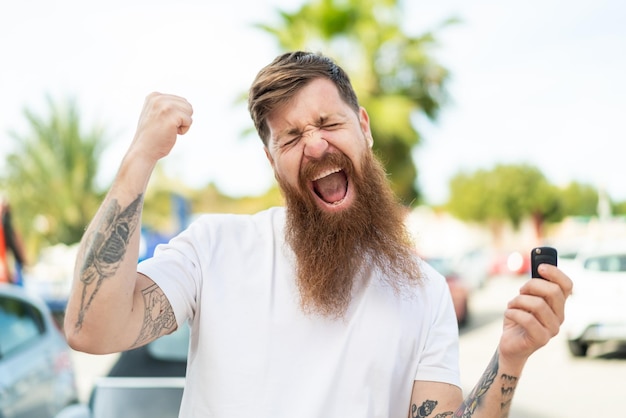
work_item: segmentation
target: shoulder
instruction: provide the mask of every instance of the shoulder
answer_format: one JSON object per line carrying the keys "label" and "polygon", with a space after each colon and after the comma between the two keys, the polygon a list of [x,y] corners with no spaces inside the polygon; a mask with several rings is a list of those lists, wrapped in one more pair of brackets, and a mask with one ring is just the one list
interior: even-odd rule
{"label": "shoulder", "polygon": [[450,290],[449,286],[444,275],[442,274],[426,261],[420,258],[418,261],[420,266],[420,271],[421,275],[419,283],[414,287],[417,298],[420,302],[419,305],[426,308],[427,311],[436,316],[449,309],[452,308]]}
{"label": "shoulder", "polygon": [[422,282],[423,286],[434,291],[447,290],[447,285],[445,277],[430,264],[426,261],[418,257],[418,261],[420,266],[420,270],[422,274]]}

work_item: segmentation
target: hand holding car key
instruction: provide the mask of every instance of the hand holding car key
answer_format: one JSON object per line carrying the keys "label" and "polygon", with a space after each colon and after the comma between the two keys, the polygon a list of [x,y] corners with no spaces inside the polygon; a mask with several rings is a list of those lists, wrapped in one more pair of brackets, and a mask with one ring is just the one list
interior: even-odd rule
{"label": "hand holding car key", "polygon": [[531,261],[531,278],[543,278],[538,272],[538,266],[543,263],[551,264],[552,265],[557,266],[557,250],[551,247],[547,247],[537,247],[532,250],[530,255]]}

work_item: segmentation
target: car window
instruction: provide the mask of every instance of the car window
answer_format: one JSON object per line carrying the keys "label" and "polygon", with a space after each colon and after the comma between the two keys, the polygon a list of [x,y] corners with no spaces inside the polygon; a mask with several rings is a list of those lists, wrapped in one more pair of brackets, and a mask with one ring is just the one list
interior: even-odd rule
{"label": "car window", "polygon": [[0,296],[0,356],[4,357],[12,352],[29,344],[38,339],[44,333],[44,322],[41,312],[34,306],[21,300],[12,297]]}
{"label": "car window", "polygon": [[588,270],[594,271],[607,272],[615,272],[626,271],[626,254],[616,254],[614,255],[609,255],[597,256],[591,257],[585,260],[584,264],[584,268]]}
{"label": "car window", "polygon": [[558,255],[559,259],[568,260],[575,260],[577,256],[577,252],[572,252],[574,251],[569,252],[561,251]]}

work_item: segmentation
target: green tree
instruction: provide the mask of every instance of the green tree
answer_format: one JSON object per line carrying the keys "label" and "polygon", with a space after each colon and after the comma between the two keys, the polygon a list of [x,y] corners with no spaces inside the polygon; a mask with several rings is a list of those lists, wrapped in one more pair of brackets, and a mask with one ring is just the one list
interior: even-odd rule
{"label": "green tree", "polygon": [[31,255],[42,246],[60,243],[72,244],[80,240],[86,226],[95,213],[103,195],[97,191],[95,181],[104,144],[104,128],[96,127],[85,133],[81,128],[79,111],[75,101],[70,99],[58,105],[48,95],[47,102],[49,112],[48,116],[40,116],[28,108],[23,111],[28,124],[28,132],[21,134],[12,131],[10,135],[14,140],[14,149],[7,157],[5,174],[2,179],[3,186],[9,196],[13,209],[16,225],[22,235]]}
{"label": "green tree", "polygon": [[320,51],[336,59],[349,73],[362,105],[367,109],[370,116],[375,152],[381,157],[389,174],[395,192],[405,204],[415,203],[420,198],[416,183],[417,171],[411,155],[412,149],[419,144],[421,137],[414,124],[417,115],[422,114],[434,120],[447,97],[445,86],[450,73],[432,58],[431,52],[436,43],[433,33],[429,32],[413,37],[403,31],[401,2],[397,0],[313,0],[292,13],[285,11],[279,11],[280,20],[278,24],[262,24],[258,26],[275,37],[282,50],[307,50]]}
{"label": "green tree", "polygon": [[277,185],[273,186],[262,195],[233,198],[223,193],[214,184],[208,184],[205,188],[195,191],[191,196],[191,205],[195,212],[202,213],[207,212],[228,213],[251,214],[271,207],[284,205],[283,197]]}
{"label": "green tree", "polygon": [[508,222],[516,229],[524,219],[531,219],[536,232],[537,240],[541,240],[545,222],[555,222],[562,219],[561,197],[558,188],[547,181],[545,177],[537,168],[523,164],[521,165],[498,165],[491,170],[479,170],[472,174],[460,173],[453,177],[450,183],[450,197],[446,206],[453,215],[463,220],[476,222],[491,225],[493,232],[497,235],[504,224]]}
{"label": "green tree", "polygon": [[561,203],[564,216],[578,216],[589,217],[597,215],[598,209],[598,203],[599,199],[598,192],[593,186],[576,182],[572,182],[561,191]]}
{"label": "green tree", "polygon": [[625,216],[626,214],[626,201],[620,201],[618,202],[612,202],[611,205],[611,209],[613,214],[619,216]]}

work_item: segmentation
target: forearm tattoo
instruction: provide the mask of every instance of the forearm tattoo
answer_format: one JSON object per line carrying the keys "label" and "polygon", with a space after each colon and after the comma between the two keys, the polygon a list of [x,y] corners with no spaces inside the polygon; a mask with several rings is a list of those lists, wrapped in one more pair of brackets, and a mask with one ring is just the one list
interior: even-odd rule
{"label": "forearm tattoo", "polygon": [[472,417],[475,411],[480,404],[484,396],[493,383],[497,375],[499,366],[498,357],[498,353],[496,352],[477,385],[474,388],[470,394],[464,401],[459,409],[455,413],[454,417],[467,418]]}
{"label": "forearm tattoo", "polygon": [[80,279],[83,285],[80,308],[75,328],[81,329],[85,315],[104,280],[114,275],[125,256],[129,241],[139,222],[143,195],[140,194],[128,207],[122,210],[116,199],[112,200],[104,211],[103,218],[97,229],[90,238],[90,242],[87,243],[84,261],[80,274]]}
{"label": "forearm tattoo", "polygon": [[[429,417],[437,405],[439,401],[429,400],[425,400],[419,408],[416,404],[412,404],[411,411],[411,418],[420,418]],[[440,413],[434,416],[433,418],[444,418],[452,415],[453,413],[451,410],[446,412]]]}
{"label": "forearm tattoo", "polygon": [[[475,411],[480,404],[482,399],[495,380],[499,369],[498,352],[496,352],[478,384],[456,412],[454,416],[462,418],[469,418],[473,416]],[[514,392],[519,378],[518,377],[502,373],[500,379],[502,384],[501,389],[500,416],[504,418],[508,417]]]}
{"label": "forearm tattoo", "polygon": [[176,327],[176,322],[174,314],[170,304],[160,287],[154,284],[141,291],[144,301],[144,320],[138,337],[132,346],[138,346],[145,342],[150,341],[160,336],[165,329],[168,333]]}

